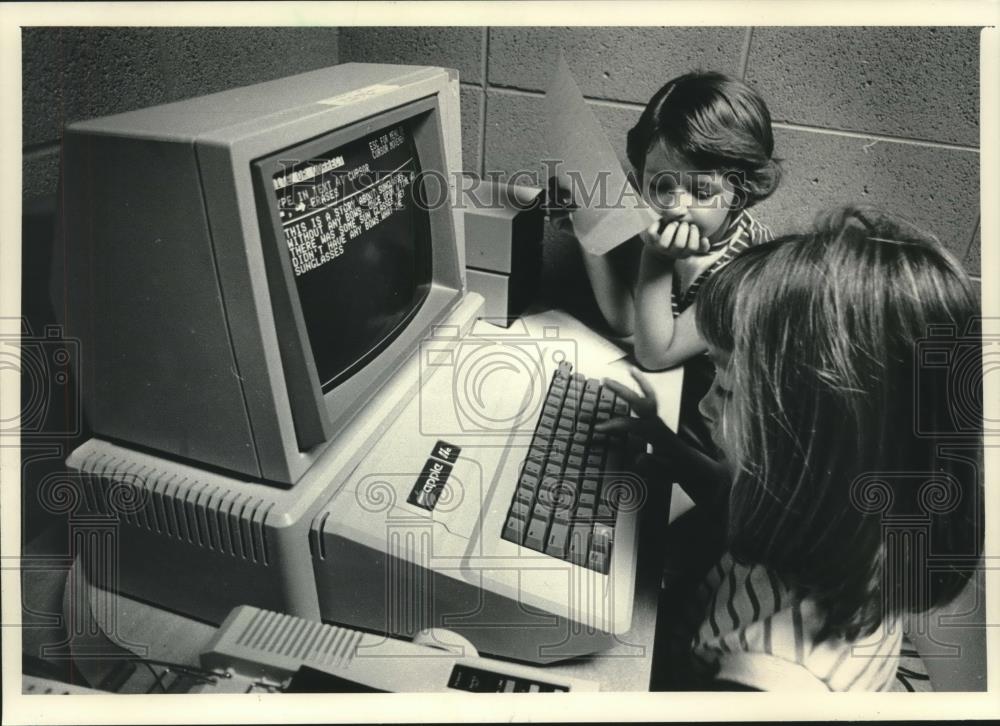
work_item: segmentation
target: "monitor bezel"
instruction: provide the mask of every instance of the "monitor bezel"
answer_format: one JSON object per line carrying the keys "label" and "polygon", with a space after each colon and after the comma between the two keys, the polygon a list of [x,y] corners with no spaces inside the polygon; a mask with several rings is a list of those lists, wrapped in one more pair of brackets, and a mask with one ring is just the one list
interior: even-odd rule
{"label": "monitor bezel", "polygon": [[396,125],[405,124],[410,131],[422,171],[437,170],[443,175],[444,190],[448,190],[444,140],[441,135],[441,114],[436,93],[368,116],[354,122],[251,159],[250,168],[273,319],[278,335],[279,351],[298,449],[304,451],[326,444],[357,411],[358,405],[387,376],[386,369],[395,362],[386,358],[396,342],[410,339],[407,349],[415,346],[428,323],[435,321],[458,300],[461,287],[460,276],[449,268],[450,254],[441,254],[441,240],[454,245],[456,237],[451,196],[428,212],[431,241],[431,286],[420,303],[408,316],[406,325],[396,328],[390,336],[380,341],[379,350],[348,377],[324,394],[315,362],[277,208],[277,197],[271,180],[282,167],[281,160],[311,158]]}

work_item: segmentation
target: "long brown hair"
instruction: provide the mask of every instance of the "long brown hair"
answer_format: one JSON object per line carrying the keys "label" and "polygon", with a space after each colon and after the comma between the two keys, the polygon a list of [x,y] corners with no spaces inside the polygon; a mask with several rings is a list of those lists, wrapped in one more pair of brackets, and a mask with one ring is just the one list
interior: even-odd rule
{"label": "long brown hair", "polygon": [[[720,421],[736,470],[730,498],[729,545],[737,560],[762,564],[820,606],[826,620],[817,637],[869,635],[887,615],[923,611],[954,598],[965,584],[982,550],[981,431],[982,372],[975,329],[977,306],[968,276],[936,239],[903,220],[869,208],[850,207],[821,216],[812,233],[788,236],[747,250],[700,289],[697,322],[701,335],[714,347],[729,354],[728,370],[735,394],[722,408]],[[920,358],[927,346],[945,351],[930,360]]]}

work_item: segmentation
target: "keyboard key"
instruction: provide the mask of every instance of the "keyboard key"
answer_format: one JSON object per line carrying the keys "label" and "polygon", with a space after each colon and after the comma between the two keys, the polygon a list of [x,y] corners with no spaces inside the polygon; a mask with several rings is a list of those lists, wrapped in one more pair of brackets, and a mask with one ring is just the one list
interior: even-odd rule
{"label": "keyboard key", "polygon": [[588,478],[583,480],[581,490],[582,493],[591,495],[597,497],[598,482],[594,479]]}
{"label": "keyboard key", "polygon": [[571,452],[567,457],[566,462],[567,468],[572,467],[578,471],[583,465],[583,458],[579,455],[572,452],[572,446]]}
{"label": "keyboard key", "polygon": [[565,524],[561,523],[557,521],[552,524],[549,534],[545,550],[546,554],[562,559],[564,559],[567,553],[567,546],[570,528]]}
{"label": "keyboard key", "polygon": [[586,454],[586,450],[584,446],[575,443],[571,445],[569,450],[571,454],[581,458]]}
{"label": "keyboard key", "polygon": [[593,536],[591,549],[598,548],[604,551],[610,551],[613,538],[613,528],[605,524],[597,523],[593,527]]}
{"label": "keyboard key", "polygon": [[536,499],[532,513],[533,519],[543,520],[546,524],[553,522],[556,506],[549,500]]}
{"label": "keyboard key", "polygon": [[543,482],[537,493],[538,502],[550,505],[555,501],[558,491],[561,485],[559,477],[546,477]]}
{"label": "keyboard key", "polygon": [[551,434],[543,433],[539,427],[536,427],[536,431],[531,442],[531,447],[540,449],[544,451],[547,451],[551,438]]}
{"label": "keyboard key", "polygon": [[597,505],[595,517],[599,520],[605,522],[609,522],[613,523],[615,518],[615,514],[608,505],[604,503],[601,503]]}
{"label": "keyboard key", "polygon": [[516,490],[514,503],[522,503],[530,507],[534,500],[534,491],[529,488],[520,487]]}
{"label": "keyboard key", "polygon": [[559,412],[559,407],[557,403],[553,402],[547,402],[543,409],[543,414],[554,418],[558,416]]}
{"label": "keyboard key", "polygon": [[517,479],[517,486],[521,489],[530,489],[533,491],[538,488],[538,484],[542,479],[542,475],[529,471],[522,471],[520,476]]}
{"label": "keyboard key", "polygon": [[553,516],[553,521],[569,525],[572,524],[574,518],[572,509],[570,507],[558,506],[554,509]]}
{"label": "keyboard key", "polygon": [[535,517],[531,521],[526,532],[523,544],[527,547],[537,551],[544,551],[544,546],[546,539],[548,524],[546,520]]}
{"label": "keyboard key", "polygon": [[541,468],[536,462],[528,461],[522,468],[519,480],[519,485],[530,484],[534,489],[537,485],[537,481],[541,478]]}
{"label": "keyboard key", "polygon": [[573,445],[586,446],[588,439],[587,433],[578,432],[573,434],[572,441]]}
{"label": "keyboard key", "polygon": [[556,423],[555,417],[544,414],[539,418],[539,429],[547,433],[551,433],[554,430]]}
{"label": "keyboard key", "polygon": [[581,493],[578,499],[578,507],[586,507],[589,509],[593,510],[595,503],[595,495],[590,493]]}
{"label": "keyboard key", "polygon": [[567,463],[563,475],[563,480],[571,487],[576,488],[581,475],[581,470],[570,461],[573,457],[571,456],[567,458]]}
{"label": "keyboard key", "polygon": [[534,496],[538,488],[540,480],[540,477],[530,474],[523,474],[519,480],[517,489],[529,492]]}
{"label": "keyboard key", "polygon": [[522,542],[526,526],[524,521],[511,516],[507,519],[502,536],[505,540],[521,544]]}
{"label": "keyboard key", "polygon": [[549,477],[559,477],[562,473],[562,468],[559,464],[549,461],[545,466],[544,472],[544,476]]}
{"label": "keyboard key", "polygon": [[579,493],[578,491],[579,483],[579,479],[572,479],[564,478],[560,487],[556,492],[554,499],[557,505],[563,508],[572,510],[576,505]]}
{"label": "keyboard key", "polygon": [[592,549],[591,550],[588,557],[587,566],[591,569],[603,574],[607,574],[609,569],[610,559],[609,554]]}
{"label": "keyboard key", "polygon": [[515,502],[512,506],[510,512],[510,517],[517,519],[523,522],[528,520],[530,511],[530,507],[522,502]]}
{"label": "keyboard key", "polygon": [[569,560],[574,563],[584,567],[587,563],[590,545],[591,526],[583,524],[574,524],[571,530],[569,545]]}
{"label": "keyboard key", "polygon": [[586,463],[587,467],[600,468],[603,462],[603,457],[599,454],[594,453],[590,453],[587,458]]}
{"label": "keyboard key", "polygon": [[616,398],[616,394],[609,388],[603,386],[600,391],[599,398],[600,403],[606,403],[613,406]]}

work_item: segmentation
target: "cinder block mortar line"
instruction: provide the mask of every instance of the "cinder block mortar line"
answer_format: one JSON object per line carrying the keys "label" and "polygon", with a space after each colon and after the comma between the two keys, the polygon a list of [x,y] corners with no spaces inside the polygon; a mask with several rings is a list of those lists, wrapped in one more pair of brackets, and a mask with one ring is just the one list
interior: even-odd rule
{"label": "cinder block mortar line", "polygon": [[916,138],[892,136],[875,133],[842,130],[782,121],[775,121],[771,124],[774,128],[827,134],[874,141],[914,145],[965,152],[978,153],[979,147],[969,146]]}
{"label": "cinder block mortar line", "polygon": [[482,55],[481,62],[481,73],[482,107],[479,124],[480,167],[479,171],[480,177],[485,176],[485,150],[487,115],[488,94],[486,92],[488,85],[488,73],[489,41],[490,27],[484,27],[483,30],[481,51]]}
{"label": "cinder block mortar line", "polygon": [[[628,110],[641,110],[645,107],[645,103],[640,103],[612,100],[596,97],[584,96],[585,100],[596,105]],[[499,93],[503,95],[520,96],[543,98],[546,92],[509,86],[497,85],[490,85],[488,88],[489,91]]]}
{"label": "cinder block mortar line", "polygon": [[49,141],[39,142],[22,147],[22,157],[28,157],[43,156],[53,151],[59,151],[61,143],[58,139]]}
{"label": "cinder block mortar line", "polygon": [[753,26],[749,26],[746,31],[743,49],[742,50],[738,72],[739,78],[745,80],[748,65],[752,42],[753,32]]}
{"label": "cinder block mortar line", "polygon": [[499,84],[491,83],[486,87],[491,91],[497,91],[511,95],[523,95],[539,97],[544,96],[544,92],[537,90]]}

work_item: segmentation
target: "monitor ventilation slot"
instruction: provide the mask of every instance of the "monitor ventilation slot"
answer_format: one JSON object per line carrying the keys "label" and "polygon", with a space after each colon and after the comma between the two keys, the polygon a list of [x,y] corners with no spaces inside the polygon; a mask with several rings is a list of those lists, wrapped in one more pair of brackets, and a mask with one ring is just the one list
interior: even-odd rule
{"label": "monitor ventilation slot", "polygon": [[90,455],[81,466],[81,504],[88,512],[115,517],[125,524],[235,558],[266,565],[269,561],[266,523],[275,501],[241,492],[217,483],[164,472],[107,455]]}

